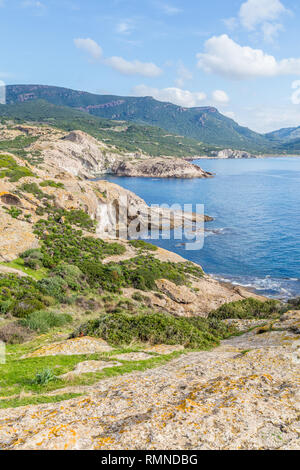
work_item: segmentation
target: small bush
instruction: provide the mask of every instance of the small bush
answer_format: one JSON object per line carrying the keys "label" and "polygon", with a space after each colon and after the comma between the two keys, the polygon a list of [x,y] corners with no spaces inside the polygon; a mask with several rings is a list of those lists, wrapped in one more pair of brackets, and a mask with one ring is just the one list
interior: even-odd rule
{"label": "small bush", "polygon": [[82,272],[77,266],[61,262],[52,272],[52,274],[56,275],[62,278],[66,283],[70,289],[75,290],[79,290],[82,286],[84,283],[84,276]]}
{"label": "small bush", "polygon": [[30,249],[32,250],[28,250],[23,253],[22,253],[21,257],[24,261],[24,265],[32,269],[36,270],[42,268],[43,264],[43,255],[41,251],[37,249]]}
{"label": "small bush", "polygon": [[149,243],[142,240],[133,240],[129,241],[129,244],[135,248],[143,250],[153,251],[157,251],[158,249],[158,247],[154,245]]}
{"label": "small bush", "polygon": [[292,299],[291,298],[288,302],[288,305],[286,305],[292,309],[300,309],[300,297]]}
{"label": "small bush", "polygon": [[56,300],[61,301],[65,298],[68,286],[67,285],[67,284],[61,277],[57,276],[53,276],[51,277],[45,278],[39,281],[38,284],[41,291],[42,292],[46,295],[48,295],[55,298]]}
{"label": "small bush", "polygon": [[23,213],[21,209],[15,206],[13,206],[9,208],[5,208],[7,212],[12,218],[16,219]]}
{"label": "small bush", "polygon": [[47,368],[46,368],[36,374],[35,378],[32,380],[32,384],[37,385],[46,385],[50,382],[56,380],[56,377],[51,369]]}
{"label": "small bush", "polygon": [[41,188],[42,187],[51,187],[64,189],[64,184],[60,182],[56,182],[52,180],[46,180],[40,183]]}
{"label": "small bush", "polygon": [[9,178],[9,182],[18,182],[21,178],[29,176],[34,176],[30,169],[25,166],[18,165],[16,161],[12,156],[4,154],[0,154],[0,178]]}
{"label": "small bush", "polygon": [[4,343],[11,344],[20,344],[30,339],[31,333],[29,329],[25,327],[20,325],[16,322],[12,323],[10,323],[6,325],[0,329],[0,341],[3,341]]}
{"label": "small bush", "polygon": [[30,314],[35,311],[40,310],[45,306],[42,302],[36,299],[27,299],[23,300],[17,301],[13,309],[13,315],[16,317],[20,318],[24,318]]}
{"label": "small bush", "polygon": [[43,311],[38,311],[31,314],[26,318],[20,321],[20,323],[22,326],[39,333],[45,333],[50,329],[55,327],[59,327],[72,322],[72,316],[65,314],[57,314],[53,312]]}
{"label": "small bush", "polygon": [[55,197],[47,194],[42,191],[37,184],[33,182],[34,183],[24,183],[20,188],[21,190],[33,195],[38,199],[40,200],[43,199],[52,199]]}
{"label": "small bush", "polygon": [[230,319],[235,318],[239,319],[268,318],[277,317],[283,310],[282,304],[278,301],[274,300],[268,300],[264,302],[253,298],[249,298],[242,300],[228,303],[223,305],[209,314],[209,318],[224,319]]}
{"label": "small bush", "polygon": [[229,335],[230,331],[228,327],[224,326],[222,331],[215,327],[211,327],[210,323],[205,319],[194,319],[179,317],[174,317],[170,315],[161,313],[140,314],[134,315],[123,313],[110,313],[100,316],[97,320],[92,320],[84,324],[73,333],[73,337],[85,335],[99,337],[114,345],[130,344],[132,342],[137,341],[155,344],[180,344],[190,348],[208,349],[219,344],[219,339]]}

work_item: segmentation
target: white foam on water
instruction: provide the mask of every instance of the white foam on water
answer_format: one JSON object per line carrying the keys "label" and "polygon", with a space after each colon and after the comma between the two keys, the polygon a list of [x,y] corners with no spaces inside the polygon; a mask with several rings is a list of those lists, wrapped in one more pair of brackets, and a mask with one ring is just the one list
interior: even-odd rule
{"label": "white foam on water", "polygon": [[296,297],[300,295],[300,279],[296,278],[290,278],[286,279],[280,278],[273,278],[270,276],[263,277],[263,278],[247,276],[239,276],[221,275],[211,274],[213,278],[222,282],[229,282],[234,285],[239,285],[246,288],[252,289],[258,294],[277,299],[287,300],[291,298]]}

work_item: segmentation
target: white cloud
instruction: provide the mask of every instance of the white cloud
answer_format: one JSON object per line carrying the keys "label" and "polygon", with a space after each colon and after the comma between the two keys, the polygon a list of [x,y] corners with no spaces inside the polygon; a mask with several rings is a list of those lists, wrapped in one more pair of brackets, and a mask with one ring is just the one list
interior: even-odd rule
{"label": "white cloud", "polygon": [[280,0],[248,0],[242,4],[239,12],[239,16],[241,23],[245,28],[249,30],[253,30],[259,25],[267,21],[272,21],[276,20],[284,13],[288,11],[281,2]]}
{"label": "white cloud", "polygon": [[183,11],[179,8],[175,7],[172,5],[164,3],[159,2],[158,4],[157,4],[160,9],[166,14],[172,16],[170,15],[175,15],[180,13]]}
{"label": "white cloud", "polygon": [[287,127],[298,127],[300,123],[300,108],[292,105],[286,106],[270,107],[271,108],[265,106],[240,110],[238,114],[238,121],[240,125],[246,126],[253,130],[263,133],[274,131],[274,130]]}
{"label": "white cloud", "polygon": [[127,35],[131,33],[134,27],[131,20],[126,20],[121,22],[117,25],[116,30],[117,33]]}
{"label": "white cloud", "polygon": [[181,61],[178,63],[177,70],[177,77],[175,81],[176,86],[179,88],[183,87],[185,81],[190,80],[193,78],[193,75],[190,70],[186,68],[182,62]]}
{"label": "white cloud", "polygon": [[226,116],[231,119],[236,120],[236,114],[232,111],[222,111],[222,114]]}
{"label": "white cloud", "polygon": [[274,40],[278,35],[279,32],[284,30],[284,28],[282,24],[278,23],[274,23],[265,22],[262,26],[262,30],[264,37],[265,41],[272,43]]}
{"label": "white cloud", "polygon": [[267,42],[273,42],[278,35],[278,33],[284,29],[283,25],[278,21],[282,15],[291,13],[282,3],[280,0],[246,0],[241,6],[237,18],[234,17],[223,20],[228,29],[231,31],[236,28],[239,24],[250,32],[260,31]]}
{"label": "white cloud", "polygon": [[147,77],[156,77],[162,74],[162,70],[157,66],[153,63],[141,62],[137,60],[132,61],[128,61],[121,57],[115,57],[115,56],[105,60],[105,63],[110,66],[114,69],[125,75],[134,75],[138,74]]}
{"label": "white cloud", "polygon": [[290,58],[277,61],[274,56],[266,54],[262,49],[254,49],[250,47],[242,47],[225,34],[217,37],[215,36],[206,41],[205,46],[205,52],[197,54],[198,62],[198,67],[203,69],[207,72],[214,73],[233,79],[246,79],[260,77],[271,77],[283,75],[300,75],[300,58]]}
{"label": "white cloud", "polygon": [[160,89],[149,87],[145,85],[139,85],[134,88],[133,92],[135,96],[151,96],[159,101],[170,102],[177,105],[185,107],[193,107],[201,105],[206,98],[206,94],[202,92],[192,92],[187,90],[183,90],[179,88],[172,87],[168,88]]}
{"label": "white cloud", "polygon": [[5,0],[0,0],[0,7],[3,7],[5,4]]}
{"label": "white cloud", "polygon": [[300,80],[299,80],[292,82],[292,89],[295,90],[292,95],[291,98],[291,100],[292,104],[297,105],[299,105],[300,103]]}
{"label": "white cloud", "polygon": [[214,101],[221,104],[226,104],[230,101],[229,97],[225,91],[221,90],[215,90],[212,95]]}
{"label": "white cloud", "polygon": [[74,38],[74,43],[77,48],[84,51],[85,52],[92,58],[97,60],[101,58],[103,53],[102,49],[97,43],[97,42],[90,38],[76,38],[75,40]]}
{"label": "white cloud", "polygon": [[162,74],[162,70],[156,65],[154,63],[142,62],[138,60],[128,61],[121,57],[114,56],[109,58],[103,58],[103,50],[97,42],[90,38],[78,38],[74,39],[74,43],[77,48],[85,52],[93,59],[99,61],[124,75],[141,75],[147,77],[156,77]]}
{"label": "white cloud", "polygon": [[33,0],[26,0],[22,2],[22,6],[26,8],[27,7],[32,8],[36,8],[41,9],[45,8],[45,6],[42,2]]}

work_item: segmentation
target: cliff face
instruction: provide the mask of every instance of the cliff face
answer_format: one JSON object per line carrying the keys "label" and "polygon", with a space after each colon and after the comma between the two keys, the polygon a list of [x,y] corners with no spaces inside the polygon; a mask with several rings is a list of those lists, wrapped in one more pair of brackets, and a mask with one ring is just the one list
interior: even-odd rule
{"label": "cliff face", "polygon": [[216,152],[212,152],[212,155],[217,158],[232,159],[242,159],[257,158],[257,156],[248,152],[244,151],[228,149],[226,149]]}
{"label": "cliff face", "polygon": [[129,161],[116,162],[112,167],[112,172],[119,176],[147,177],[162,178],[205,178],[212,177],[212,174],[203,170],[199,166],[189,163],[188,161],[177,159],[159,158],[131,162]]}
{"label": "cliff face", "polygon": [[199,167],[179,158],[163,157],[165,158],[152,158],[143,154],[129,153],[123,153],[115,148],[97,140],[91,136],[81,131],[73,131],[69,134],[55,133],[41,136],[29,149],[33,152],[40,152],[44,162],[44,168],[51,166],[68,172],[75,176],[79,176],[85,178],[92,178],[101,174],[110,173],[122,176],[160,177],[165,178],[171,177],[176,178],[204,178],[212,176],[210,173],[206,172]]}
{"label": "cliff face", "polygon": [[113,149],[108,147],[91,136],[81,131],[74,131],[65,135],[55,135],[48,138],[40,139],[32,145],[31,150],[41,152],[45,167],[50,166],[67,172],[75,176],[79,176],[85,178],[92,178],[98,174],[106,173],[115,162],[123,156],[112,152]]}
{"label": "cliff face", "polygon": [[[116,261],[132,258],[138,254],[138,250],[131,247],[125,240],[128,236],[128,231],[132,224],[139,231],[143,232],[152,229],[160,230],[191,225],[196,222],[202,223],[211,219],[200,214],[184,214],[166,209],[152,208],[147,205],[144,200],[133,193],[105,180],[93,181],[83,180],[55,166],[53,160],[43,164],[40,168],[29,165],[19,158],[10,156],[17,166],[18,171],[25,170],[33,175],[24,177],[15,182],[8,177],[0,178],[0,262],[9,262],[14,260],[26,250],[39,247],[39,241],[34,232],[34,226],[43,216],[39,212],[45,201],[51,201],[54,207],[69,210],[84,210],[96,223],[96,230],[93,236],[105,239],[117,239],[124,244],[126,251],[124,255],[110,258],[107,260]],[[153,292],[149,292],[148,301],[153,308],[182,316],[203,315],[227,301],[239,300],[253,295],[246,290],[222,285],[206,276],[186,289],[180,289],[173,282],[163,281],[157,288],[163,293],[159,297]],[[153,255],[161,260],[178,263],[185,262],[183,258],[159,248]],[[132,293],[130,289],[124,291],[124,295],[131,297]]]}

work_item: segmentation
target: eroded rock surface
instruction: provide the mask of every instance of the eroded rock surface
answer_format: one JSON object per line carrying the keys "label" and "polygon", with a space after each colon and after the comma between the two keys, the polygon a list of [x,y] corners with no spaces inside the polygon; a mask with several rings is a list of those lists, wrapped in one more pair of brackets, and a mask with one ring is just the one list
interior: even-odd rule
{"label": "eroded rock surface", "polygon": [[181,159],[175,158],[153,158],[134,161],[127,161],[117,162],[112,165],[112,172],[119,176],[142,177],[165,178],[205,178],[212,177],[212,174],[203,170],[198,166]]}
{"label": "eroded rock surface", "polygon": [[25,407],[0,411],[0,448],[5,449],[210,449],[299,449],[299,334],[295,333],[300,317],[298,312],[273,325],[277,330],[260,334],[256,331],[224,341],[219,348],[209,351],[195,352],[184,355],[161,367],[143,372],[137,372],[121,377],[103,380],[90,388],[86,396],[55,404]]}

